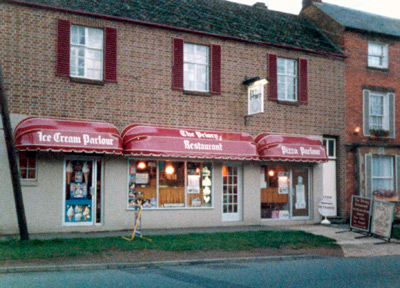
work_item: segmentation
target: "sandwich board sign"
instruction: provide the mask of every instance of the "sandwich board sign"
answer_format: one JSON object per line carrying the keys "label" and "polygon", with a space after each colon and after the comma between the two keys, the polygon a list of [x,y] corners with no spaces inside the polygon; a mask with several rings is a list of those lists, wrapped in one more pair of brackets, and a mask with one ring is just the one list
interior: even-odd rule
{"label": "sandwich board sign", "polygon": [[370,221],[372,204],[372,200],[369,198],[358,196],[353,195],[352,198],[351,210],[350,225],[350,229],[352,230],[353,229],[358,230],[369,233],[370,229]]}

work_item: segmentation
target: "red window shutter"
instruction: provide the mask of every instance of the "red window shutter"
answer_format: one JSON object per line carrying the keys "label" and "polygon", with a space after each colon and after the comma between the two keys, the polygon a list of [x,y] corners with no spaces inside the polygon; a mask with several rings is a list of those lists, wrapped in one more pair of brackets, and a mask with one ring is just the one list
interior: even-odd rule
{"label": "red window shutter", "polygon": [[211,84],[211,91],[212,93],[221,94],[221,46],[217,45],[211,45],[211,78],[210,76]]}
{"label": "red window shutter", "polygon": [[174,39],[173,42],[173,59],[172,80],[173,84],[172,82],[173,89],[183,90],[184,78],[184,43],[183,39]]}
{"label": "red window shutter", "polygon": [[70,76],[70,28],[71,24],[69,20],[65,20],[59,19],[58,22],[57,51],[57,61],[56,74],[57,76],[68,77]]}
{"label": "red window shutter", "polygon": [[108,27],[107,27],[105,29],[104,60],[104,81],[111,82],[117,82],[117,29]]}
{"label": "red window shutter", "polygon": [[277,100],[278,96],[278,89],[277,84],[278,86],[277,79],[277,56],[274,54],[268,54],[268,99],[273,100]]}
{"label": "red window shutter", "polygon": [[303,103],[307,103],[308,101],[308,81],[307,60],[305,59],[299,59],[299,79],[298,83],[299,87],[298,86],[299,94],[299,102]]}

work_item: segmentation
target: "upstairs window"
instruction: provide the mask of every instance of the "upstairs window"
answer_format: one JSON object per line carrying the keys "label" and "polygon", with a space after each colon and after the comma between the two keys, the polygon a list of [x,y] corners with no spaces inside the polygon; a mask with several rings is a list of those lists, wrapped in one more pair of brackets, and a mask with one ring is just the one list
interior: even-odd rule
{"label": "upstairs window", "polygon": [[200,91],[205,92],[209,92],[209,46],[204,46],[184,43],[184,90]]}
{"label": "upstairs window", "polygon": [[375,42],[369,42],[368,45],[368,66],[370,67],[383,68],[388,68],[388,46],[389,45]]}
{"label": "upstairs window", "polygon": [[380,137],[387,137],[393,138],[395,130],[394,107],[394,94],[392,93],[377,92],[368,90],[363,90],[364,112],[364,136],[370,136],[372,135]]}
{"label": "upstairs window", "polygon": [[102,29],[74,25],[68,20],[58,19],[58,26],[57,61],[57,76],[93,80],[98,81],[117,82],[117,30],[114,28],[106,27]]}
{"label": "upstairs window", "polygon": [[71,28],[71,41],[70,64],[70,76],[97,80],[102,80],[103,76],[103,30],[72,25]]}
{"label": "upstairs window", "polygon": [[278,100],[287,101],[297,101],[297,84],[298,78],[297,80],[298,75],[297,68],[297,61],[290,59],[278,58],[277,61],[278,85]]}
{"label": "upstairs window", "polygon": [[388,98],[386,94],[372,93],[370,93],[370,113],[369,126],[370,130],[376,130],[380,129],[384,130],[388,130]]}
{"label": "upstairs window", "polygon": [[205,93],[221,94],[221,46],[217,45],[212,45],[208,46],[185,43],[183,39],[173,39],[173,58],[172,81],[172,88],[178,90],[191,91]]}
{"label": "upstairs window", "polygon": [[280,58],[273,54],[268,54],[268,100],[275,100],[292,103],[300,103],[304,104],[308,103],[308,59],[294,59]]}

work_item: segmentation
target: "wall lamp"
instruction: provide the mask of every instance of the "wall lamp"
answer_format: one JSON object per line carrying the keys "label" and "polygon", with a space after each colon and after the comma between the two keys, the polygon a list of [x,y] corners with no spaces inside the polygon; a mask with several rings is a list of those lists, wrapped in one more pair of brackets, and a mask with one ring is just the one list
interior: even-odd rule
{"label": "wall lamp", "polygon": [[353,132],[353,135],[358,135],[360,131],[360,127],[356,127]]}
{"label": "wall lamp", "polygon": [[242,83],[243,85],[248,86],[258,85],[265,84],[263,85],[268,84],[268,80],[265,78],[261,78],[257,76],[256,77],[250,78],[245,77],[245,79]]}

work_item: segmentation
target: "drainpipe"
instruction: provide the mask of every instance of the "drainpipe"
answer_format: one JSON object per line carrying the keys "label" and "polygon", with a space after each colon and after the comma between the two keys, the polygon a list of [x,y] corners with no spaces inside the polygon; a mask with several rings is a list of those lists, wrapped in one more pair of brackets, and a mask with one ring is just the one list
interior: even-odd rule
{"label": "drainpipe", "polygon": [[12,131],[9,114],[7,101],[3,79],[1,63],[0,64],[0,103],[1,113],[4,130],[5,139],[10,168],[11,177],[13,188],[16,209],[20,234],[21,241],[25,241],[29,240],[29,236],[25,214],[21,188],[20,179],[17,163],[16,154],[13,138]]}

